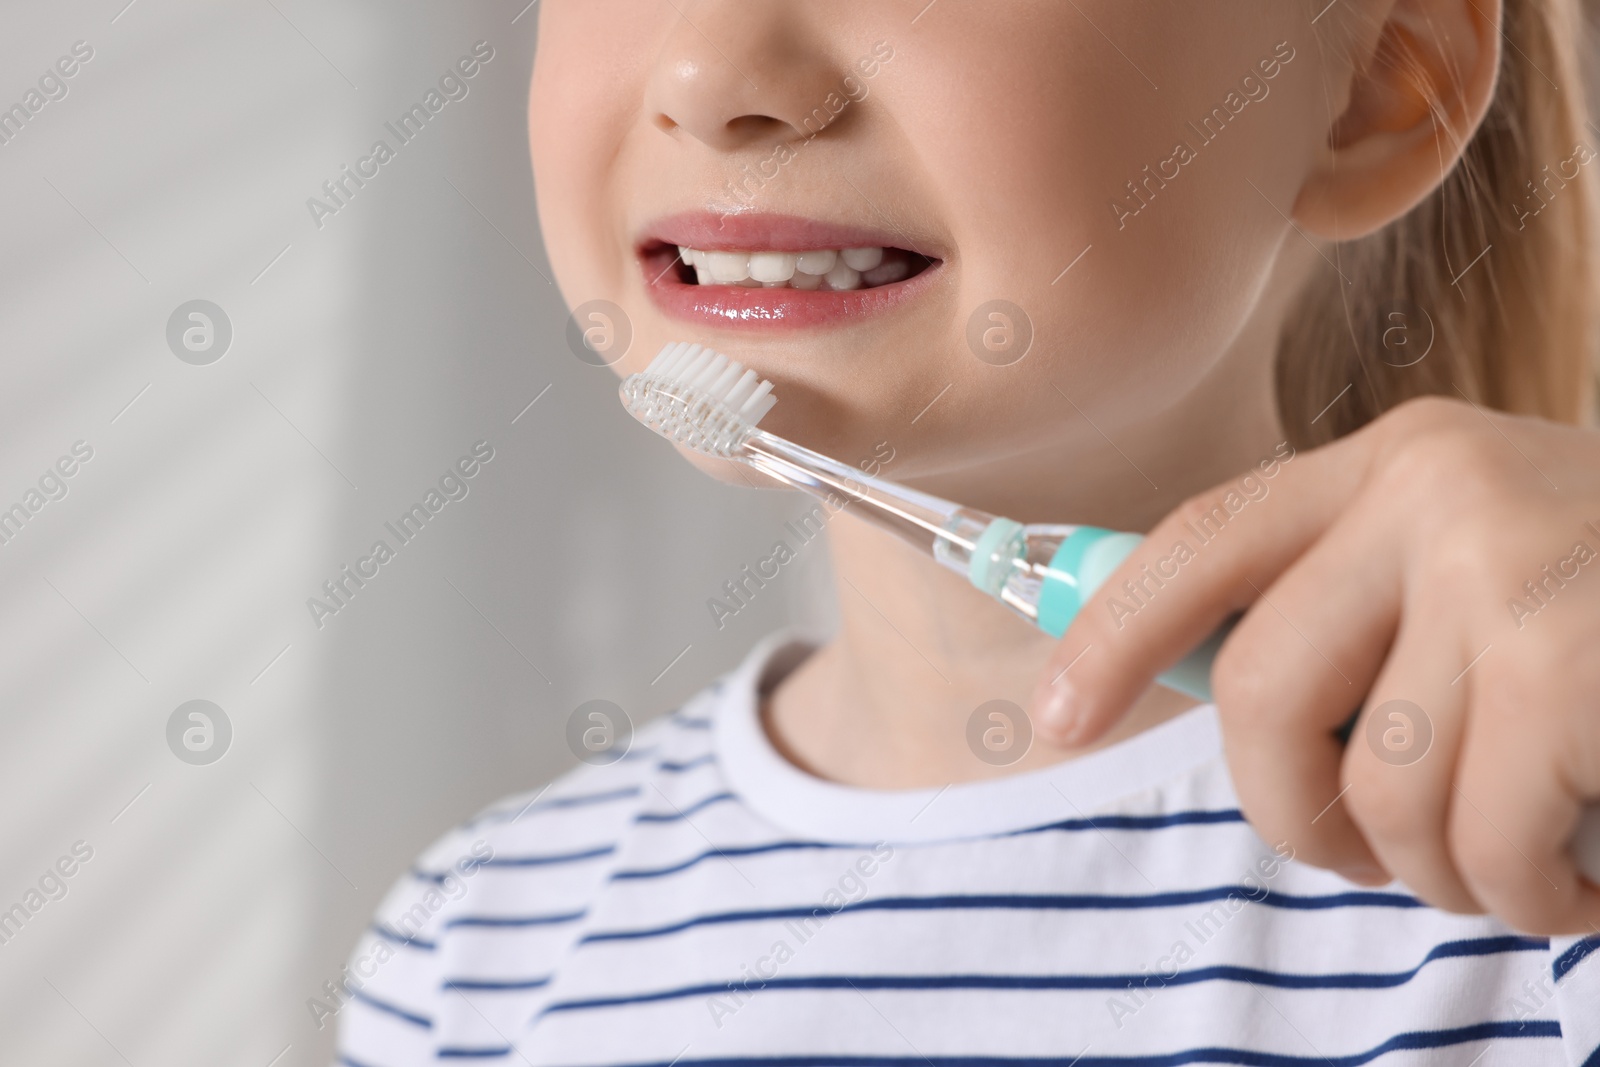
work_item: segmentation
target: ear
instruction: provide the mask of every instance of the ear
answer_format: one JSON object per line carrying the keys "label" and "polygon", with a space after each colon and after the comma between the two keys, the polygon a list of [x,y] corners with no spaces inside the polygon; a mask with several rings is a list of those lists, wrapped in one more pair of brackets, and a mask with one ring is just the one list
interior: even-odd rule
{"label": "ear", "polygon": [[1500,62],[1501,0],[1383,0],[1371,5],[1382,22],[1377,34],[1365,33],[1355,47],[1345,109],[1331,126],[1323,155],[1297,198],[1293,215],[1302,228],[1328,240],[1343,241],[1368,235],[1405,214],[1437,188],[1456,165],[1493,99]]}

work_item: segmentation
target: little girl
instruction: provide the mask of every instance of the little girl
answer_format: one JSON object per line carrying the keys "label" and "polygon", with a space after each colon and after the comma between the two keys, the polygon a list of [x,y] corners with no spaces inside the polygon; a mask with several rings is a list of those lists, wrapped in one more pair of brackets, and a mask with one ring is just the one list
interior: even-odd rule
{"label": "little girl", "polygon": [[[1599,546],[1600,437],[1591,429],[1591,143],[1576,68],[1577,0],[1003,0],[666,0],[544,0],[529,125],[544,235],[568,304],[607,300],[626,311],[635,338],[614,371],[637,371],[668,340],[702,341],[776,381],[782,400],[762,425],[825,453],[997,515],[1151,532],[1148,555],[1129,561],[1058,646],[935,564],[846,514],[829,523],[841,627],[827,642],[778,633],[682,708],[639,732],[626,753],[494,806],[429,849],[386,899],[340,990],[341,1064],[400,1067],[443,1060],[560,1065],[993,1065],[1600,1064],[1600,890],[1576,875],[1565,849],[1582,803],[1600,796],[1596,588],[1573,541]],[[1248,609],[1215,665],[1216,707],[1148,683],[1228,614]],[[1213,534],[1176,559],[1180,527],[1210,521]],[[1132,585],[1147,562],[1167,579]]]}

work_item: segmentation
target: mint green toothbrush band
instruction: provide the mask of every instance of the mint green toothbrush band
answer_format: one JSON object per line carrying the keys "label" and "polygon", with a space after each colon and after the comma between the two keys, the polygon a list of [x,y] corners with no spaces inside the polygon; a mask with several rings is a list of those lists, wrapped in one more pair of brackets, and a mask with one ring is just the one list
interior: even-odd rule
{"label": "mint green toothbrush band", "polygon": [[[1042,583],[1038,607],[1038,626],[1053,636],[1060,637],[1087,601],[1117,567],[1144,539],[1139,535],[1083,526],[1061,543],[1050,564],[1051,574]],[[1158,678],[1162,684],[1202,701],[1211,702],[1210,679],[1211,665],[1220,646],[1230,629],[1230,625],[1219,630]]]}
{"label": "mint green toothbrush band", "polygon": [[1080,527],[1060,543],[1049,565],[1050,574],[1042,583],[1038,606],[1038,626],[1053,636],[1061,636],[1092,594],[1143,539],[1139,535],[1092,527]]}
{"label": "mint green toothbrush band", "polygon": [[1006,518],[996,518],[988,524],[974,544],[969,561],[968,578],[975,587],[992,596],[999,596],[1016,555],[1022,548],[1021,542],[1025,529],[1022,524]]}

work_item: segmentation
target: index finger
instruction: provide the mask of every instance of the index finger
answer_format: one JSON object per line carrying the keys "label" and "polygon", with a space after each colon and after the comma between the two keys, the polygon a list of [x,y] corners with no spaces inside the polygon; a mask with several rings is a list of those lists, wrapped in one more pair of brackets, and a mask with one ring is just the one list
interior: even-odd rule
{"label": "index finger", "polygon": [[1114,724],[1155,678],[1251,603],[1331,525],[1364,482],[1378,434],[1371,425],[1314,451],[1297,452],[1285,441],[1247,473],[1191,497],[1156,525],[1142,543],[1089,595],[1054,651],[1034,695],[1035,721],[1042,734],[1062,744],[1080,745],[1093,740]]}

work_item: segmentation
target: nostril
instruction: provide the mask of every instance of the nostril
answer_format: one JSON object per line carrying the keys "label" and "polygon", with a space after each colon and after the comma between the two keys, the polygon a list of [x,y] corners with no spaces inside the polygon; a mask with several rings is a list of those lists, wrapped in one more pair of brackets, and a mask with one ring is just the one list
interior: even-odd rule
{"label": "nostril", "polygon": [[790,130],[789,124],[771,116],[756,114],[746,114],[727,121],[726,130],[741,142],[747,142],[759,137],[781,136],[781,131]]}

